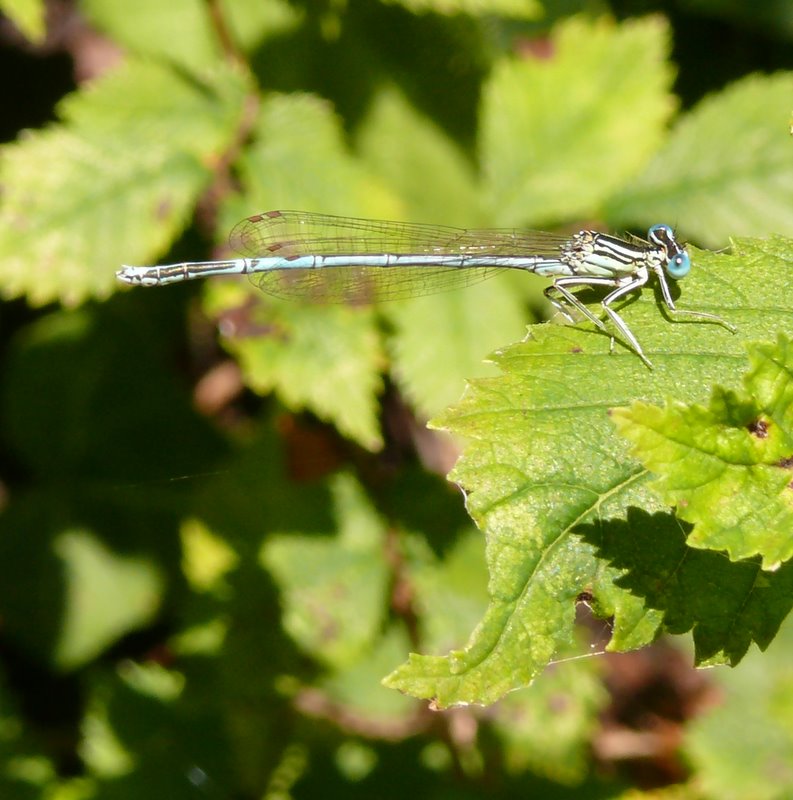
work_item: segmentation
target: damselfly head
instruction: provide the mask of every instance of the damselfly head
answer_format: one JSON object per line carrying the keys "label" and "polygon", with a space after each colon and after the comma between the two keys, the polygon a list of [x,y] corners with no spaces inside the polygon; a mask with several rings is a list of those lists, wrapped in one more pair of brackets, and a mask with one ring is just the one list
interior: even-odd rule
{"label": "damselfly head", "polygon": [[665,269],[666,273],[673,279],[681,279],[689,273],[691,266],[690,256],[677,240],[671,227],[664,224],[658,224],[650,227],[648,231],[648,239],[654,244],[659,246],[665,251],[667,258]]}

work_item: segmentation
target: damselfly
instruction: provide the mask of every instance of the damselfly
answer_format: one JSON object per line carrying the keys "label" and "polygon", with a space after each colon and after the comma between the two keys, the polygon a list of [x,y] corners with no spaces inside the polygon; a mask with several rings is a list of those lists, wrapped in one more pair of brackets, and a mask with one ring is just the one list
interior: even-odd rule
{"label": "damselfly", "polygon": [[646,241],[635,237],[625,239],[585,229],[570,236],[512,230],[467,230],[441,226],[357,219],[294,211],[270,211],[244,219],[231,231],[230,246],[244,258],[146,267],[125,266],[116,273],[120,280],[133,285],[151,286],[211,276],[246,274],[260,290],[277,296],[321,302],[365,303],[428,294],[486,279],[505,269],[521,269],[555,279],[545,292],[549,300],[572,323],[571,309],[575,309],[607,334],[605,323],[577,298],[572,289],[583,286],[611,289],[600,304],[614,325],[648,367],[652,365],[632,332],[612,304],[644,286],[653,274],[657,278],[664,303],[672,315],[683,315],[717,323],[734,332],[734,327],[714,314],[675,308],[666,276],[676,280],[685,277],[691,268],[690,257],[669,226],[661,224],[650,226]]}

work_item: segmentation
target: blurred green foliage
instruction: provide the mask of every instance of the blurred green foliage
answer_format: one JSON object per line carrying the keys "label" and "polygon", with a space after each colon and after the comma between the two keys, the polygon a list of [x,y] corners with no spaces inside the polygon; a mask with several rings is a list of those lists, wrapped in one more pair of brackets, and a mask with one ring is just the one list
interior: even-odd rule
{"label": "blurred green foliage", "polygon": [[[679,3],[665,17],[662,4],[452,0],[173,0],[77,0],[64,11],[82,36],[58,37],[51,17],[46,48],[60,40],[80,77],[47,126],[23,131],[0,150],[0,621],[0,795],[11,798],[487,797],[615,797],[675,784],[684,797],[786,797],[793,773],[786,630],[791,420],[789,338],[793,199],[791,12],[785,3],[761,3],[752,18],[730,0]],[[693,250],[695,272],[680,286],[680,307],[712,310],[738,327],[735,337],[718,326],[665,319],[650,288],[621,311],[657,365],[654,371],[591,327],[532,324],[546,314],[538,278],[507,275],[463,291],[369,308],[303,307],[265,297],[244,281],[127,291],[113,277],[121,263],[166,263],[219,257],[235,221],[273,207],[480,227],[629,228],[666,221],[695,243],[719,249],[738,235],[732,256]],[[739,663],[753,643],[764,649],[774,640],[774,657],[764,662],[753,653],[723,682],[737,699],[712,712],[713,682],[693,673],[690,664]],[[1,0],[0,9],[32,43],[45,40],[44,4],[33,0]],[[648,646],[662,633],[693,633],[693,656]],[[646,647],[644,661],[599,653]],[[4,52],[29,47],[9,36]],[[746,746],[756,757],[737,769]]]}

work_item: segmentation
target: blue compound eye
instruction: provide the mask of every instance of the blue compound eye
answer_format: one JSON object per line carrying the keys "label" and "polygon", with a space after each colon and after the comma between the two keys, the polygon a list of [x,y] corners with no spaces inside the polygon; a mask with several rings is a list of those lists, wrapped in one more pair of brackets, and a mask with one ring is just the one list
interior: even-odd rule
{"label": "blue compound eye", "polygon": [[648,229],[648,238],[656,244],[663,244],[670,239],[674,239],[674,235],[671,227],[665,224],[655,224]]}
{"label": "blue compound eye", "polygon": [[666,271],[673,279],[679,279],[684,277],[690,272],[691,264],[689,254],[682,250],[668,260],[666,268]]}

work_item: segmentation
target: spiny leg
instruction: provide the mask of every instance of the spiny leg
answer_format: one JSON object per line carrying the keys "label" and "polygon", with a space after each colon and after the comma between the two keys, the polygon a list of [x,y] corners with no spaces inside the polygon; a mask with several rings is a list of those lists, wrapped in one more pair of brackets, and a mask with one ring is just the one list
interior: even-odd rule
{"label": "spiny leg", "polygon": [[678,309],[674,303],[664,274],[662,269],[655,270],[661,289],[663,299],[670,313],[673,318],[683,315],[696,318],[707,320],[721,325],[732,333],[736,333],[737,328],[717,315],[705,312],[701,312],[685,309]]}
{"label": "spiny leg", "polygon": [[610,336],[610,352],[613,352],[614,338],[601,319],[594,315],[568,288],[574,286],[597,286],[618,287],[612,292],[600,303],[604,310],[633,350],[648,367],[652,369],[652,363],[646,356],[641,346],[622,318],[610,305],[621,297],[643,286],[647,280],[647,276],[641,276],[627,284],[621,285],[619,279],[571,276],[557,279],[554,284],[545,290],[545,295],[568,320],[574,322],[563,303],[552,296],[551,292],[557,290],[568,305],[577,309],[588,319]]}
{"label": "spiny leg", "polygon": [[[614,279],[604,278],[571,276],[556,279],[553,284],[545,289],[544,295],[565,318],[572,323],[577,322],[568,311],[568,306],[577,309],[580,313],[603,331],[609,333],[602,320],[590,311],[567,287],[574,286],[606,286],[613,287],[618,284]],[[564,302],[552,296],[554,291],[559,292]]]}
{"label": "spiny leg", "polygon": [[646,282],[647,278],[639,278],[623,286],[619,287],[604,298],[601,304],[604,309],[614,324],[648,368],[653,369],[652,363],[646,356],[641,346],[635,336],[621,317],[611,306],[611,304],[625,295],[643,286]]}
{"label": "spiny leg", "polygon": [[[567,320],[574,324],[576,321],[569,312],[567,306],[576,308],[581,314],[610,337],[610,354],[614,350],[614,337],[606,327],[602,320],[592,313],[567,287],[585,285],[597,285],[614,286],[616,282],[612,279],[604,278],[563,277],[558,279],[550,286],[545,289],[544,293],[546,297]],[[552,295],[553,291],[558,291],[564,301],[559,300]]]}

